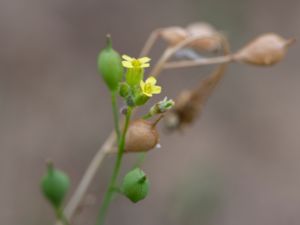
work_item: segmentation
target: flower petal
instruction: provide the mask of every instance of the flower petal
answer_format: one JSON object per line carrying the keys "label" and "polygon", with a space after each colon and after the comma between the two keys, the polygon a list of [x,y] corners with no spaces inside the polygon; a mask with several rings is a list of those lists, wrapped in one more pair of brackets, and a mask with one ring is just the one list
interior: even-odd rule
{"label": "flower petal", "polygon": [[143,94],[149,97],[152,97],[152,93],[143,92]]}
{"label": "flower petal", "polygon": [[142,79],[140,82],[140,86],[142,90],[143,91],[144,91],[145,83]]}
{"label": "flower petal", "polygon": [[152,92],[153,94],[157,94],[161,93],[161,87],[159,86],[153,86],[152,88]]}
{"label": "flower petal", "polygon": [[150,67],[150,64],[148,63],[143,63],[145,64],[140,64],[142,65],[139,67],[144,68]]}
{"label": "flower petal", "polygon": [[139,58],[138,61],[142,64],[150,62],[151,59],[148,57],[141,57],[143,58]]}
{"label": "flower petal", "polygon": [[133,68],[132,64],[130,62],[126,61],[122,61],[123,68],[124,67],[129,68]]}
{"label": "flower petal", "polygon": [[129,56],[124,54],[123,56],[122,54],[122,58],[127,61],[130,62],[134,60],[135,59]]}
{"label": "flower petal", "polygon": [[150,76],[151,77],[147,78],[146,83],[148,83],[152,85],[155,85],[157,81],[155,78],[156,77]]}

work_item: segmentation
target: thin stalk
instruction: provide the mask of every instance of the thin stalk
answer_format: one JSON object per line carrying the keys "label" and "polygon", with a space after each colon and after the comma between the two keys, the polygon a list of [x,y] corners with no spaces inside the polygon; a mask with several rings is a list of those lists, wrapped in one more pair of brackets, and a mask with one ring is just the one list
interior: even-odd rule
{"label": "thin stalk", "polygon": [[211,58],[202,58],[194,60],[186,60],[171,62],[165,63],[164,68],[164,69],[179,68],[190,67],[195,66],[199,66],[215,64],[219,64],[231,62],[233,61],[233,59],[232,55],[224,55],[226,56],[222,56]]}
{"label": "thin stalk", "polygon": [[116,132],[117,140],[119,141],[121,133],[120,131],[119,122],[119,113],[117,103],[116,93],[115,92],[111,92],[111,96],[112,108],[114,120],[115,132]]}
{"label": "thin stalk", "polygon": [[62,221],[60,222],[64,225],[70,225],[70,224],[65,215],[62,209],[61,208],[57,208],[59,209],[56,209],[56,216],[59,221]]}
{"label": "thin stalk", "polygon": [[97,225],[102,225],[104,222],[107,212],[108,209],[113,197],[113,195],[115,191],[116,182],[121,166],[122,159],[125,146],[125,140],[130,120],[132,110],[133,109],[129,107],[126,115],[124,128],[121,136],[119,141],[117,158],[115,164],[112,176],[107,190],[104,196],[104,199],[101,207],[100,210],[97,222]]}

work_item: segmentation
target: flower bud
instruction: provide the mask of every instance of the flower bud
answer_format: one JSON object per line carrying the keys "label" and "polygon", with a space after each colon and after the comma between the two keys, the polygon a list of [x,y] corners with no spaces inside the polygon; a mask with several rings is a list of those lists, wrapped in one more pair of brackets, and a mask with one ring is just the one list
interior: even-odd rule
{"label": "flower bud", "polygon": [[68,176],[63,172],[53,167],[52,163],[48,163],[48,168],[46,174],[42,177],[41,184],[41,188],[44,195],[51,203],[55,208],[59,208],[61,205],[68,190],[69,190],[70,182]]}
{"label": "flower bud", "polygon": [[151,107],[149,111],[149,115],[152,116],[159,114],[161,114],[171,109],[175,104],[173,100],[171,99],[167,99],[167,97],[166,97],[161,101],[160,101]]}
{"label": "flower bud", "polygon": [[112,48],[112,44],[110,36],[108,34],[107,39],[107,45],[100,53],[98,57],[98,70],[99,72],[102,76],[106,84],[110,90],[111,91],[116,91],[118,88],[119,82],[121,82],[123,74],[123,68],[121,62],[121,58],[118,52],[117,52]]}
{"label": "flower bud", "polygon": [[239,51],[233,56],[234,60],[250,64],[261,66],[267,66],[275,64],[282,60],[286,54],[287,50],[287,47],[295,41],[294,39],[286,40],[276,34],[272,33],[268,33],[260,36],[251,42]]}
{"label": "flower bud", "polygon": [[169,27],[161,30],[160,34],[163,39],[170,45],[175,45],[186,39],[188,36],[188,34],[184,28],[178,27]]}
{"label": "flower bud", "polygon": [[135,203],[143,199],[148,195],[149,189],[149,181],[145,174],[141,169],[137,168],[136,168],[127,173],[127,174],[124,178],[121,188],[123,194],[133,202]]}
{"label": "flower bud", "polygon": [[119,90],[119,92],[120,96],[125,98],[129,95],[130,89],[129,85],[126,83],[121,83]]}
{"label": "flower bud", "polygon": [[128,129],[126,137],[125,148],[125,152],[143,152],[148,151],[156,146],[159,140],[159,136],[158,132],[156,128],[156,125],[161,118],[161,117],[153,123],[150,122],[142,119],[139,119],[132,122],[131,123]]}
{"label": "flower bud", "polygon": [[200,22],[198,23],[194,23],[189,25],[186,29],[189,35],[192,36],[198,36],[199,38],[191,43],[189,46],[197,50],[202,51],[208,51],[210,52],[215,51],[221,48],[221,44],[222,40],[219,33],[215,29],[214,27],[207,23]]}

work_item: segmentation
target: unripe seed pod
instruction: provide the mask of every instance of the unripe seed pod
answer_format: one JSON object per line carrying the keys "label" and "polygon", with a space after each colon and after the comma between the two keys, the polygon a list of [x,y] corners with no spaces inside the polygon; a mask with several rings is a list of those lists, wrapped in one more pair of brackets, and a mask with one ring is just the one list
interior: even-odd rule
{"label": "unripe seed pod", "polygon": [[157,123],[161,117],[158,120],[153,123],[150,122],[142,119],[139,119],[132,122],[131,123],[128,129],[126,137],[125,147],[125,151],[128,152],[144,152],[154,148],[158,143],[159,141],[159,135],[156,126]]}
{"label": "unripe seed pod", "polygon": [[110,36],[108,34],[107,39],[107,46],[99,53],[97,64],[98,62],[98,71],[102,76],[106,84],[111,91],[117,91],[119,83],[121,82],[123,74],[123,68],[121,62],[121,58],[118,52],[117,52],[112,48],[112,44]]}
{"label": "unripe seed pod", "polygon": [[175,26],[173,27],[168,27],[161,30],[160,33],[161,37],[170,45],[175,45],[186,39],[188,36],[188,34],[185,29],[180,27],[175,27]]}
{"label": "unripe seed pod", "polygon": [[259,36],[239,51],[233,56],[234,60],[250,64],[261,66],[267,66],[275,64],[282,60],[286,54],[288,46],[294,42],[294,39],[287,40],[273,33],[270,33]]}
{"label": "unripe seed pod", "polygon": [[124,178],[121,189],[124,195],[130,199],[131,201],[135,203],[145,198],[147,195],[149,191],[149,181],[145,174],[141,169],[137,168],[136,168],[127,173],[127,174]]}
{"label": "unripe seed pod", "polygon": [[46,174],[42,177],[41,184],[41,189],[44,195],[50,202],[55,208],[59,208],[61,205],[68,190],[69,190],[70,182],[68,176],[63,172],[53,167],[52,163],[48,163],[48,168]]}
{"label": "unripe seed pod", "polygon": [[215,29],[214,27],[207,23],[200,22],[198,23],[194,23],[189,25],[186,29],[189,35],[192,36],[199,36],[199,39],[196,40],[192,42],[189,46],[197,50],[202,51],[207,51],[212,52],[210,51],[215,51],[221,48],[221,44],[222,40],[219,33]]}
{"label": "unripe seed pod", "polygon": [[147,96],[142,93],[140,93],[136,95],[134,99],[134,103],[136,106],[140,106],[143,105],[148,101],[150,97]]}

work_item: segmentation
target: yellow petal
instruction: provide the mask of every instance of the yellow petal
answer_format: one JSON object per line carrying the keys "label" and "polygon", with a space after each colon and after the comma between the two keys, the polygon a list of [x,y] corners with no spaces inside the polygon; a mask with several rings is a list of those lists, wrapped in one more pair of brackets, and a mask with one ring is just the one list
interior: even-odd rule
{"label": "yellow petal", "polygon": [[133,68],[132,64],[130,62],[126,61],[122,61],[123,68],[124,67],[129,68]]}
{"label": "yellow petal", "polygon": [[143,64],[139,67],[144,68],[150,67],[150,64],[148,63],[144,63],[146,64]]}
{"label": "yellow petal", "polygon": [[159,86],[153,86],[152,88],[152,92],[153,94],[157,94],[161,93],[161,87]]}
{"label": "yellow petal", "polygon": [[151,59],[148,57],[141,57],[143,58],[139,58],[138,61],[142,64],[150,62]]}
{"label": "yellow petal", "polygon": [[135,59],[129,56],[124,54],[123,56],[122,54],[122,58],[127,61],[130,62],[134,60]]}
{"label": "yellow petal", "polygon": [[142,79],[140,82],[140,86],[143,92],[145,85],[145,83]]}
{"label": "yellow petal", "polygon": [[153,76],[149,76],[151,77],[147,78],[146,83],[148,83],[152,85],[155,85],[157,81]]}
{"label": "yellow petal", "polygon": [[143,92],[143,94],[149,97],[152,97],[152,93]]}

